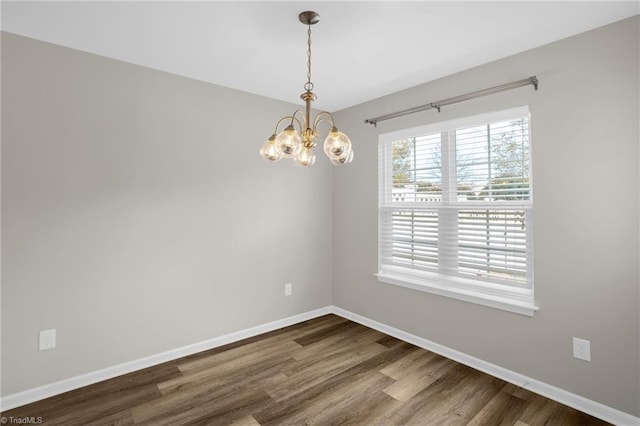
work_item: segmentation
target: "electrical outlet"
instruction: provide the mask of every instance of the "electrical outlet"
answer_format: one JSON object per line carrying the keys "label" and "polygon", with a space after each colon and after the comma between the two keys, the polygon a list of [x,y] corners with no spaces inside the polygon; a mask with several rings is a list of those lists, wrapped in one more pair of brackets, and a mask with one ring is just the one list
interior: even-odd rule
{"label": "electrical outlet", "polygon": [[42,351],[56,348],[56,329],[51,329],[47,330],[40,331],[39,338],[39,350]]}
{"label": "electrical outlet", "polygon": [[285,284],[284,295],[287,296],[291,296],[292,294],[292,283],[287,283]]}
{"label": "electrical outlet", "polygon": [[573,337],[573,354],[574,358],[580,359],[586,361],[590,361],[590,341],[588,340]]}

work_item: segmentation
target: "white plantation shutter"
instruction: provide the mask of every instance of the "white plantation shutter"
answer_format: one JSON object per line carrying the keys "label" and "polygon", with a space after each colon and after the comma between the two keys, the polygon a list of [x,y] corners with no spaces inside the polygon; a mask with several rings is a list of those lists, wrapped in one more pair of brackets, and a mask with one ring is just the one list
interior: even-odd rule
{"label": "white plantation shutter", "polygon": [[385,245],[381,252],[388,255],[382,259],[385,264],[404,266],[427,271],[438,271],[438,215],[436,210],[399,209],[387,209],[383,210],[383,216],[382,221],[385,225],[381,232],[381,243]]}
{"label": "white plantation shutter", "polygon": [[501,279],[510,281],[514,285],[527,285],[527,238],[525,224],[526,210],[499,210],[485,209],[483,210],[458,210],[458,259],[459,273],[488,279],[492,277],[497,280]]}
{"label": "white plantation shutter", "polygon": [[528,108],[518,108],[379,136],[379,278],[384,281],[415,287],[435,288],[440,295],[449,291],[474,295],[458,297],[467,300],[479,297],[528,307],[526,313],[533,309],[533,210],[531,186],[529,113]]}

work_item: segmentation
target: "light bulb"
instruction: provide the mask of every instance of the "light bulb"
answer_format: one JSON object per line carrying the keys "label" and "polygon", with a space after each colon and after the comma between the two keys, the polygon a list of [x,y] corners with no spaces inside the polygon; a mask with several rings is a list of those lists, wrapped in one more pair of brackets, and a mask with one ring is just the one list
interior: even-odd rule
{"label": "light bulb", "polygon": [[278,162],[282,158],[275,146],[275,142],[276,136],[274,133],[264,144],[260,150],[260,155],[263,159],[274,162]]}
{"label": "light bulb", "polygon": [[323,148],[326,155],[331,159],[338,159],[348,157],[351,150],[351,143],[348,137],[343,133],[338,131],[337,127],[333,127],[324,142]]}
{"label": "light bulb", "polygon": [[278,152],[282,157],[287,158],[295,158],[299,153],[302,147],[301,143],[301,139],[298,133],[292,125],[288,125],[285,129],[276,136],[275,141],[275,146]]}
{"label": "light bulb", "polygon": [[307,166],[305,167],[311,166],[315,163],[316,157],[313,153],[312,148],[303,147],[298,155],[296,156],[295,161],[296,165],[303,166]]}
{"label": "light bulb", "polygon": [[349,151],[351,152],[345,157],[336,159],[330,159],[331,163],[337,166],[344,164],[348,164],[352,162],[353,160],[354,155],[353,151]]}

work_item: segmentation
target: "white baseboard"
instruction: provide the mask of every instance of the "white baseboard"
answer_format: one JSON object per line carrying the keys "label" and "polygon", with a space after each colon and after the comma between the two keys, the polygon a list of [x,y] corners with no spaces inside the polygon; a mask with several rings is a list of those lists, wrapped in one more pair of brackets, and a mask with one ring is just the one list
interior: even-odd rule
{"label": "white baseboard", "polygon": [[0,399],[0,411],[4,411],[66,392],[125,374],[214,348],[292,325],[334,312],[332,305],[271,322],[182,347],[103,369],[67,379],[17,393],[9,395]]}
{"label": "white baseboard", "polygon": [[88,385],[203,351],[292,325],[321,316],[332,313],[361,324],[446,357],[526,389],[614,424],[622,426],[633,426],[640,425],[640,418],[512,371],[379,322],[335,306],[327,306],[322,308],[214,338],[201,342],[82,375],[3,397],[0,401],[0,411],[4,411]]}
{"label": "white baseboard", "polygon": [[332,306],[332,313],[374,329],[448,358],[523,388],[611,423],[622,426],[635,426],[640,425],[640,418],[578,395],[501,367],[431,341],[335,306]]}

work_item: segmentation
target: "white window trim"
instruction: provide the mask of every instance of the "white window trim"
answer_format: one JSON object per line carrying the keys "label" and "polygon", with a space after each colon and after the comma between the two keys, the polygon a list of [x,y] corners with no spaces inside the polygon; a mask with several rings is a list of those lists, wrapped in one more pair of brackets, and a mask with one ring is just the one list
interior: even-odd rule
{"label": "white window trim", "polygon": [[[492,295],[476,291],[473,287],[481,285],[493,287],[492,283],[480,283],[474,281],[473,285],[465,284],[463,278],[454,277],[435,274],[434,279],[416,278],[416,271],[412,271],[411,276],[392,272],[379,272],[374,274],[380,282],[399,286],[455,299],[532,317],[539,308],[533,303],[533,290],[525,289],[511,289],[505,291],[495,286],[496,294]],[[513,295],[517,295],[523,300],[515,300]]]}
{"label": "white window trim", "polygon": [[[380,282],[399,286],[455,299],[532,317],[539,308],[534,303],[533,279],[531,279],[531,288],[521,288],[430,272],[416,270],[394,265],[382,265],[379,260],[379,271],[375,275]],[[516,116],[529,114],[529,108],[527,106],[457,119],[379,135],[379,142],[380,146],[391,141],[410,138],[420,134],[427,134],[440,132],[445,128],[451,129],[478,125],[510,118]],[[379,183],[380,187],[389,185],[388,167],[385,167],[379,174]],[[533,232],[533,222],[527,224]],[[497,202],[491,208],[500,208]],[[379,210],[383,207],[379,201]],[[532,277],[533,271],[528,272]],[[532,252],[527,254],[532,257]]]}
{"label": "white window trim", "polygon": [[440,122],[395,131],[379,135],[379,142],[386,142],[401,139],[406,139],[414,137],[418,134],[429,134],[439,132],[444,128],[459,128],[480,125],[490,122],[505,120],[520,115],[529,115],[530,111],[528,106],[523,106],[505,110],[497,111]]}

